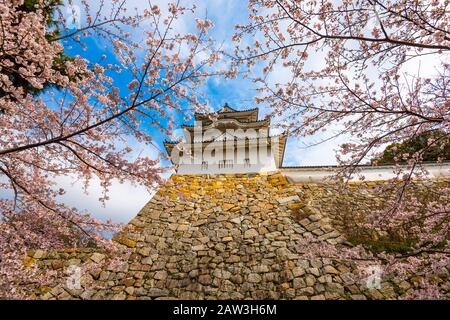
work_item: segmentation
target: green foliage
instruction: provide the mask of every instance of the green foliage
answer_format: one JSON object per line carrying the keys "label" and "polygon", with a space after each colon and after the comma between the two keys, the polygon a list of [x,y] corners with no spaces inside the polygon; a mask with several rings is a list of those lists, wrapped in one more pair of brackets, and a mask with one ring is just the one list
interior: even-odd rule
{"label": "green foliage", "polygon": [[390,235],[384,237],[376,238],[371,238],[361,234],[359,235],[353,234],[349,234],[348,241],[354,245],[361,245],[370,250],[378,253],[382,252],[393,253],[405,254],[411,251],[413,247],[414,243],[413,239],[404,239]]}
{"label": "green foliage", "polygon": [[[372,163],[379,165],[395,164],[395,158],[398,157],[401,161],[401,156],[406,153],[412,155],[417,152],[422,151],[422,155],[423,161],[437,161],[439,157],[445,160],[450,160],[450,136],[441,131],[428,131],[400,143],[394,143],[386,147],[382,155],[378,158],[373,159]],[[440,141],[430,146],[428,144],[429,139],[439,140]],[[442,144],[445,147],[441,148]]]}
{"label": "green foliage", "polygon": [[[62,0],[48,0],[44,2],[44,6],[42,7],[43,13],[46,17],[48,27],[54,27],[56,26],[58,21],[54,19],[54,15],[55,9],[63,3]],[[37,0],[25,0],[23,5],[19,7],[20,10],[26,12],[33,12],[37,10],[38,9],[39,1]]]}

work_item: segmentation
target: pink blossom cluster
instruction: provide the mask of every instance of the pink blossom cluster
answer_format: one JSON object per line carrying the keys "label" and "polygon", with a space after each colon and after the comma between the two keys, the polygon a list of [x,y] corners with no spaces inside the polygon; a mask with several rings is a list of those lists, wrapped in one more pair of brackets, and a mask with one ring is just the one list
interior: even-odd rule
{"label": "pink blossom cluster", "polygon": [[[280,127],[297,136],[324,135],[323,141],[337,137],[348,137],[336,156],[343,169],[339,177],[345,181],[358,174],[357,166],[380,155],[386,145],[438,130],[443,133],[442,138],[431,140],[425,149],[399,155],[396,160],[406,166],[396,165],[397,178],[389,181],[389,187],[396,190],[382,210],[378,210],[368,217],[366,229],[390,231],[408,228],[416,240],[410,253],[415,259],[386,255],[385,259],[393,259],[398,270],[432,274],[438,272],[438,267],[423,267],[428,264],[435,266],[449,262],[450,188],[444,187],[429,193],[440,193],[440,200],[422,203],[413,197],[404,197],[413,179],[427,179],[427,174],[421,165],[426,148],[436,147],[442,150],[449,144],[450,131],[449,78],[450,32],[447,24],[450,19],[447,2],[430,0],[418,1],[331,1],[249,0],[250,20],[247,24],[237,26],[237,31],[233,38],[235,42],[234,61],[236,67],[249,71],[262,70],[254,80],[259,86],[256,102],[270,104],[272,115],[279,119]],[[437,70],[431,76],[429,70],[419,69],[421,59],[434,60]],[[314,254],[320,254],[321,250],[315,250]]]}
{"label": "pink blossom cluster", "polygon": [[[86,212],[67,206],[58,199],[66,191],[57,184],[58,177],[68,176],[83,184],[85,191],[95,177],[104,191],[99,201],[107,201],[109,188],[114,181],[129,181],[152,189],[164,182],[160,175],[164,170],[158,157],[143,156],[131,146],[130,141],[142,148],[156,148],[148,127],[167,135],[173,126],[173,114],[181,114],[186,107],[199,108],[203,105],[197,97],[196,88],[209,76],[227,72],[208,68],[219,60],[212,41],[204,35],[210,23],[202,22],[202,27],[197,34],[179,34],[172,26],[184,12],[192,12],[194,8],[185,8],[173,3],[168,5],[168,14],[156,6],[129,14],[123,1],[112,1],[109,6],[100,1],[102,8],[110,7],[112,11],[106,10],[92,11],[87,1],[82,1],[84,16],[80,29],[72,30],[64,16],[65,8],[57,5],[49,11],[44,0],[37,1],[34,10],[23,10],[24,0],[0,0],[0,149],[0,191],[8,193],[12,196],[0,199],[0,297],[19,297],[19,285],[33,281],[44,281],[22,265],[26,250],[92,246],[111,248],[111,242],[103,237],[103,233],[115,233],[121,227],[109,221],[99,221]],[[61,59],[68,38],[86,50],[98,50],[87,46],[87,37],[95,37],[109,41],[118,63],[108,65],[106,52],[98,63],[80,57]],[[123,92],[114,84],[114,77],[129,77],[128,92]],[[50,12],[59,19],[56,26],[47,24]],[[145,41],[137,41],[132,37],[135,29],[145,36]]]}

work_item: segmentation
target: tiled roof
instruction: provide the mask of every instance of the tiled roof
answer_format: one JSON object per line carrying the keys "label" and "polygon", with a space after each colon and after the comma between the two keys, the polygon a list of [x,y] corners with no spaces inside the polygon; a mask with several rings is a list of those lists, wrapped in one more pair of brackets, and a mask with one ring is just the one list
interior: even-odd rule
{"label": "tiled roof", "polygon": [[242,110],[236,110],[230,107],[228,108],[234,110],[232,111],[224,111],[220,112],[220,110],[216,112],[204,113],[199,112],[195,112],[195,115],[205,115],[219,113],[221,114],[226,113],[238,113],[243,112],[254,111],[258,110],[258,108],[254,108]]}
{"label": "tiled roof", "polygon": [[[267,119],[263,119],[254,121],[244,122],[246,121],[241,121],[237,119],[232,119],[240,123],[241,124],[246,124],[257,123],[266,122],[269,120]],[[195,125],[191,125],[183,124],[182,127],[195,127]],[[229,120],[228,118],[227,120]]]}

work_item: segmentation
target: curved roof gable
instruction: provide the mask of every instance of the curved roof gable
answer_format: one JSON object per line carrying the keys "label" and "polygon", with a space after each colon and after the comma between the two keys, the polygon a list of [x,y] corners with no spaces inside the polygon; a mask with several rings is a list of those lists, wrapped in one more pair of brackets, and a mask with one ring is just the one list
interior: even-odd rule
{"label": "curved roof gable", "polygon": [[198,121],[210,121],[210,118],[216,117],[220,119],[227,118],[233,118],[239,120],[243,122],[252,122],[258,120],[258,108],[249,109],[243,110],[237,110],[232,108],[226,103],[221,109],[216,112],[210,113],[195,113],[195,119]]}
{"label": "curved roof gable", "polygon": [[218,112],[218,113],[231,112],[238,112],[238,110],[232,108],[226,103]]}

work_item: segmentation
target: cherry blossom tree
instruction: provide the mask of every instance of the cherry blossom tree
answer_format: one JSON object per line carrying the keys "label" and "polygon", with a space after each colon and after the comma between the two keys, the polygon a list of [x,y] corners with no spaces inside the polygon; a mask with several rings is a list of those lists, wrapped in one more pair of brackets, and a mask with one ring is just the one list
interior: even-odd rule
{"label": "cherry blossom tree", "polygon": [[[56,177],[69,176],[84,184],[86,189],[95,176],[105,191],[100,201],[108,200],[108,190],[114,178],[121,182],[126,180],[152,188],[162,183],[160,160],[136,154],[127,142],[132,139],[149,148],[154,144],[149,128],[160,130],[164,134],[170,131],[173,124],[173,116],[189,106],[197,110],[204,106],[198,101],[196,89],[207,76],[224,73],[212,67],[220,58],[207,34],[212,24],[209,20],[196,19],[197,32],[181,34],[174,27],[179,19],[194,12],[195,7],[184,7],[177,3],[171,3],[162,8],[147,1],[145,8],[131,10],[125,0],[100,1],[97,8],[91,8],[88,1],[82,1],[79,8],[70,1],[64,6],[58,0],[0,0],[0,192],[11,192],[11,197],[2,197],[0,201],[0,296],[19,296],[16,287],[25,282],[40,282],[40,278],[22,268],[22,263],[26,250],[33,248],[47,249],[64,247],[91,246],[110,247],[110,243],[102,237],[102,233],[116,231],[118,227],[111,222],[98,221],[86,213],[61,203],[57,198],[66,192],[56,184]],[[80,56],[70,56],[65,52],[66,48],[77,46],[88,52],[96,49],[87,45],[91,39],[107,42],[114,53],[97,61],[91,61]],[[116,79],[129,79],[126,91],[116,84]]]}
{"label": "cherry blossom tree", "polygon": [[[437,200],[421,201],[413,195],[412,178],[421,178],[427,171],[420,165],[427,148],[444,149],[448,143],[450,131],[449,74],[450,31],[449,26],[449,1],[427,0],[310,1],[306,0],[249,0],[250,20],[246,25],[238,25],[234,39],[237,45],[234,54],[235,65],[246,69],[259,86],[260,94],[255,101],[269,104],[273,114],[279,118],[280,126],[299,136],[311,136],[328,130],[329,138],[346,134],[347,140],[337,154],[338,161],[345,169],[339,176],[347,179],[357,172],[357,165],[380,155],[386,145],[441,131],[438,139],[429,139],[426,146],[415,152],[399,154],[395,161],[408,164],[396,167],[397,177],[379,189],[378,195],[391,194],[383,207],[368,214],[363,223],[365,230],[387,231],[401,235],[405,239],[410,235],[411,245],[405,254],[378,253],[375,258],[389,261],[390,269],[400,273],[407,271],[428,275],[433,274],[449,263],[449,231],[450,213],[448,184],[429,191],[440,195]],[[423,292],[437,292],[424,285]],[[352,251],[352,260],[362,256]],[[332,253],[343,258],[343,250]],[[433,70],[426,66],[428,61],[434,64]],[[324,252],[322,247],[314,253]]]}

